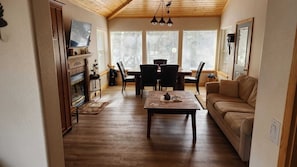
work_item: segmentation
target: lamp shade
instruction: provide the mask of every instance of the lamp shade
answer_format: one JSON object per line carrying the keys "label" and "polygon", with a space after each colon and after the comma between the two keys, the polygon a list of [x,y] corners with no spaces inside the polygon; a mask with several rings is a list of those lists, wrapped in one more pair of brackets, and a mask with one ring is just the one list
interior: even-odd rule
{"label": "lamp shade", "polygon": [[157,25],[158,22],[155,16],[154,16],[152,20],[151,19],[151,24],[156,25]]}
{"label": "lamp shade", "polygon": [[4,19],[0,18],[0,27],[4,27],[8,25],[8,24]]}
{"label": "lamp shade", "polygon": [[[151,19],[151,24],[156,25],[158,24],[162,26],[166,24],[170,27],[174,24],[173,23],[169,15],[170,15],[170,13],[169,9],[171,5],[171,1],[169,1],[165,6],[165,4],[164,0],[160,0],[159,6],[158,7],[156,11],[152,20]],[[156,18],[156,14],[157,15],[160,8],[161,8],[161,15],[162,13],[161,18],[159,22]],[[168,17],[169,18],[167,22],[165,22],[164,17],[164,10],[166,10]]]}
{"label": "lamp shade", "polygon": [[167,23],[167,25],[171,27],[173,24],[172,20],[171,19],[170,17]]}
{"label": "lamp shade", "polygon": [[163,16],[159,22],[160,25],[164,25],[165,23]]}

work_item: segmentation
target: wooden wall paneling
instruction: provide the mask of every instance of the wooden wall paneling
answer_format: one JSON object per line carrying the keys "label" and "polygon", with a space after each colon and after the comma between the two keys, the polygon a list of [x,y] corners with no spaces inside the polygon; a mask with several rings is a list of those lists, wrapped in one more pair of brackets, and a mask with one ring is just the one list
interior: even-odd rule
{"label": "wooden wall paneling", "polygon": [[59,97],[61,116],[61,121],[63,134],[64,134],[70,130],[72,126],[71,120],[70,103],[70,93],[69,76],[67,68],[67,58],[66,49],[65,36],[63,24],[62,7],[61,5],[56,2],[51,1],[50,4],[51,17],[52,21],[53,41],[55,58],[56,64],[57,76],[59,93]]}
{"label": "wooden wall paneling", "polygon": [[[108,18],[109,20],[113,18],[129,18],[133,17],[142,18],[152,18],[159,6],[160,0],[108,0],[103,1],[95,0],[70,0],[70,2],[87,10],[92,12],[103,16]],[[220,16],[222,13],[226,3],[227,3],[227,0],[214,0],[210,1],[202,0],[173,0],[170,9],[170,17],[196,17],[203,16],[201,17],[210,16]],[[162,10],[160,6],[159,13],[158,11],[157,16],[161,16]],[[164,1],[165,5],[166,5],[168,1]],[[166,12],[164,9],[164,15]]]}

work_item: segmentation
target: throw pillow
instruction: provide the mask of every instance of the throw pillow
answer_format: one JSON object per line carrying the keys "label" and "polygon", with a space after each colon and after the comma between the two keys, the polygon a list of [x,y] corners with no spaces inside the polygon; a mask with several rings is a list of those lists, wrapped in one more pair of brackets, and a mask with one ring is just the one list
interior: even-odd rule
{"label": "throw pillow", "polygon": [[220,94],[227,96],[234,97],[238,97],[238,81],[232,80],[221,80],[220,83],[220,91],[219,89]]}

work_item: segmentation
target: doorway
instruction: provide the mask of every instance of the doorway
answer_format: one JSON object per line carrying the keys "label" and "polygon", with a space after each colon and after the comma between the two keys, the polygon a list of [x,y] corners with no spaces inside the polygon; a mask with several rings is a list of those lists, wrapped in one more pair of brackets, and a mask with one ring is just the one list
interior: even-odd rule
{"label": "doorway", "polygon": [[233,72],[233,79],[234,79],[241,75],[247,75],[248,73],[249,67],[249,63],[251,47],[252,37],[253,29],[253,25],[254,19],[252,18],[251,18],[237,22],[236,27],[236,34],[235,53],[234,63]]}
{"label": "doorway", "polygon": [[297,154],[297,28],[296,30],[295,37],[295,41],[292,62],[291,67],[290,78],[288,88],[286,105],[285,109],[285,113],[283,122],[284,122],[282,131],[283,131],[281,138],[281,143],[279,153],[278,167],[282,167],[284,166],[289,167],[293,167],[297,166],[297,158],[296,160]]}

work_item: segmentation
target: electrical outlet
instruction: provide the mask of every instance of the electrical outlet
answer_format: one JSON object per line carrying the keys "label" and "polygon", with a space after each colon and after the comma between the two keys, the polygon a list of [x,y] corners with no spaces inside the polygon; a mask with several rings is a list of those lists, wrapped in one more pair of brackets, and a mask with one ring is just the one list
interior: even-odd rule
{"label": "electrical outlet", "polygon": [[280,129],[281,125],[280,122],[274,119],[273,119],[270,126],[270,129],[269,133],[270,139],[274,144],[278,145],[279,143],[279,137]]}

